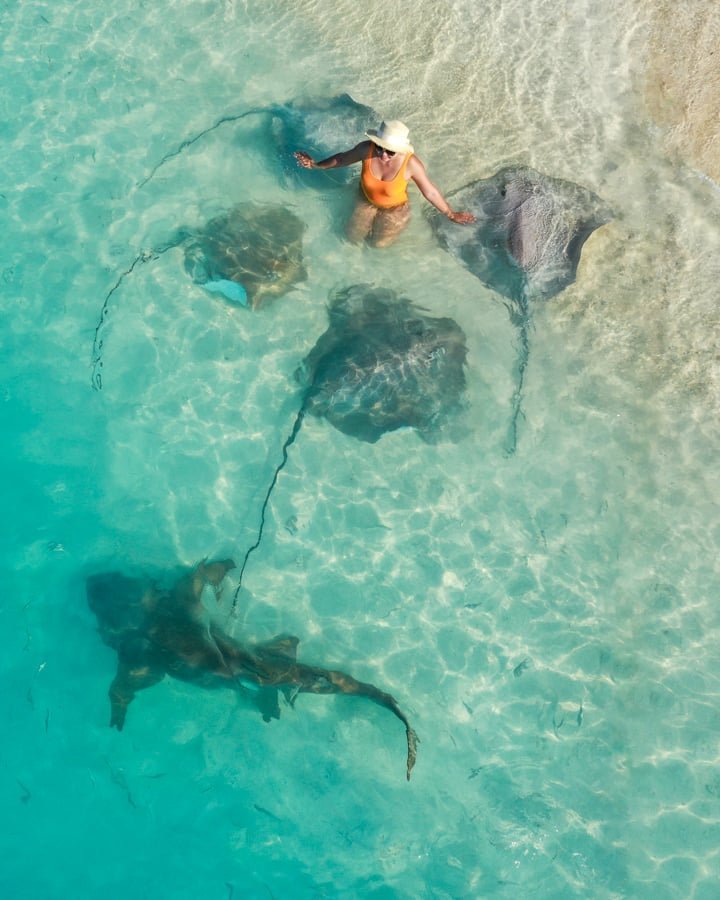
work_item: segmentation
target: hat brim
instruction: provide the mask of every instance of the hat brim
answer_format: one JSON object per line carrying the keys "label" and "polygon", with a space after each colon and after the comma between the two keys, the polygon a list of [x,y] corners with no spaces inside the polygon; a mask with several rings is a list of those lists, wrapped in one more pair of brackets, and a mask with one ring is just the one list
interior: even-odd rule
{"label": "hat brim", "polygon": [[409,144],[394,144],[378,136],[377,131],[371,129],[366,132],[366,136],[375,144],[387,150],[399,153],[414,153],[414,148]]}

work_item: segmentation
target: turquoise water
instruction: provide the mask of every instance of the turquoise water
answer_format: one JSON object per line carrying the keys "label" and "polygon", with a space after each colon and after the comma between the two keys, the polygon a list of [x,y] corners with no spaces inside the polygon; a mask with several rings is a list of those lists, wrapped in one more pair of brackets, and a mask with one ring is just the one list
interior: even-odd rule
{"label": "turquoise water", "polygon": [[[637,4],[543,3],[397,2],[390,28],[386,4],[248,2],[119,3],[5,2],[0,10],[3,163],[2,330],[3,613],[0,888],[11,897],[593,897],[716,898],[720,836],[720,724],[717,287],[720,271],[720,195],[716,186],[662,148],[659,132],[644,116],[641,95],[647,21]],[[236,617],[229,616],[233,580],[216,615],[242,641],[297,633],[302,661],[342,668],[393,693],[422,738],[413,779],[405,782],[403,728],[384,709],[342,698],[304,696],[271,725],[233,698],[169,680],[137,697],[121,735],[109,728],[107,693],[116,657],[100,640],[84,594],[86,574],[110,568],[162,577],[207,556],[241,558],[256,536],[259,508],[300,402],[293,372],[327,325],[326,304],[333,289],[364,280],[387,286],[461,325],[468,339],[468,408],[461,440],[429,445],[403,430],[366,445],[313,418],[305,422],[272,498],[262,545],[248,563]],[[354,190],[305,191],[280,178],[262,116],[225,124],[170,159],[142,184],[163,157],[225,116],[306,96],[344,93],[410,125],[416,149],[442,190],[450,190],[516,161],[595,190],[617,216],[588,240],[576,283],[534,313],[518,449],[509,459],[503,452],[513,388],[516,336],[502,302],[435,244],[416,195],[410,228],[390,251],[351,247],[340,238]],[[198,227],[236,202],[284,203],[305,221],[306,282],[262,311],[249,313],[192,284],[179,247],[151,256],[181,228]]]}

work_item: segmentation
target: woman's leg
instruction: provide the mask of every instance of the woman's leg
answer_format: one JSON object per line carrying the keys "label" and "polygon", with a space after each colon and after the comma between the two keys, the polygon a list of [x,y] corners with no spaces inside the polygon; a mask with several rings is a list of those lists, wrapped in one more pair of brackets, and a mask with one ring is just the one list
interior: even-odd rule
{"label": "woman's leg", "polygon": [[368,202],[361,192],[357,199],[355,207],[346,227],[346,235],[349,241],[353,243],[360,243],[370,236],[373,229],[373,223],[379,211],[377,208]]}
{"label": "woman's leg", "polygon": [[406,203],[401,206],[385,210],[381,210],[374,221],[373,228],[372,242],[375,247],[381,248],[390,245],[407,225],[410,219],[410,204]]}

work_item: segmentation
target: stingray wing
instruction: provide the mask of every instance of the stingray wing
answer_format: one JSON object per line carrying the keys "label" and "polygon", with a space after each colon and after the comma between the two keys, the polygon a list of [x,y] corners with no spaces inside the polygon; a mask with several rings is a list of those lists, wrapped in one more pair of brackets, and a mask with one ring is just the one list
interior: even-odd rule
{"label": "stingray wing", "polygon": [[506,167],[490,178],[475,181],[448,195],[456,207],[467,209],[476,216],[476,223],[461,229],[432,210],[429,214],[433,230],[440,244],[491,289],[516,301],[525,293],[533,298],[554,296],[575,280],[582,247],[591,233],[613,217],[609,208],[596,194],[580,185],[545,175],[527,167]]}

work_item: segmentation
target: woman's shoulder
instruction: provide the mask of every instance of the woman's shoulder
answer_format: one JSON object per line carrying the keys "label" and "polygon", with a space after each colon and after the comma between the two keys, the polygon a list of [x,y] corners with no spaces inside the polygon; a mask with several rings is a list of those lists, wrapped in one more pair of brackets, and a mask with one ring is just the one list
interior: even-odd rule
{"label": "woman's shoulder", "polygon": [[407,162],[407,167],[406,171],[412,175],[425,173],[425,167],[423,162],[413,152]]}

